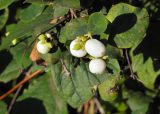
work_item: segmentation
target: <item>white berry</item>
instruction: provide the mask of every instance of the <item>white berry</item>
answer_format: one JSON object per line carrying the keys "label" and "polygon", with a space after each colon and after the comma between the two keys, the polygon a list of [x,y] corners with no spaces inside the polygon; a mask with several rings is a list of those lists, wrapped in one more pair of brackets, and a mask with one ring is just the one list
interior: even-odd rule
{"label": "white berry", "polygon": [[39,41],[37,44],[37,49],[39,53],[43,54],[47,54],[50,50],[52,48],[48,47],[45,43],[42,43],[42,41]]}
{"label": "white berry", "polygon": [[47,37],[48,38],[52,38],[51,34],[49,33],[45,33],[45,34]]}
{"label": "white berry", "polygon": [[106,64],[104,60],[102,59],[94,59],[90,61],[89,65],[89,69],[91,73],[97,74],[101,74],[105,71],[106,67]]}
{"label": "white berry", "polygon": [[88,54],[94,57],[101,57],[105,55],[106,54],[106,50],[104,44],[99,41],[96,39],[91,39],[87,41],[85,45],[85,48]]}
{"label": "white berry", "polygon": [[74,47],[77,43],[79,41],[76,39],[72,41],[70,45],[70,51],[73,56],[80,58],[81,57],[83,57],[88,53],[84,50],[86,49],[83,49],[75,50]]}

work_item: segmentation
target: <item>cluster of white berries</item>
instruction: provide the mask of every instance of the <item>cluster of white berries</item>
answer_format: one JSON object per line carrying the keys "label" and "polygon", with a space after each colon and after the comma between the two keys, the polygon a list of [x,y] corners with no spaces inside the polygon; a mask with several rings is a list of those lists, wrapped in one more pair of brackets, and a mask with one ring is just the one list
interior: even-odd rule
{"label": "cluster of white berries", "polygon": [[[37,44],[37,48],[38,52],[42,54],[46,54],[50,51],[52,47],[52,43],[50,42],[52,39],[52,38],[51,34],[47,33],[45,34],[41,34],[38,38],[39,40]],[[49,39],[49,42],[46,40]]]}
{"label": "cluster of white berries", "polygon": [[106,51],[105,47],[103,43],[96,39],[93,39],[89,33],[88,34],[80,37],[78,37],[74,40],[71,42],[70,47],[70,51],[72,55],[79,58],[83,57],[87,55],[87,53],[94,58],[90,61],[89,65],[89,69],[91,73],[100,74],[101,74],[105,71],[106,67],[106,63],[105,62],[102,58],[106,55]]}

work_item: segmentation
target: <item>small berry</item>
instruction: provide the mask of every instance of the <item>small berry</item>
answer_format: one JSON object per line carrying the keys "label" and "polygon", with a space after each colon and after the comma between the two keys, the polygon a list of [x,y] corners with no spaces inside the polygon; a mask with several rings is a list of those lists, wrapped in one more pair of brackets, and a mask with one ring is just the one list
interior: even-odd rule
{"label": "small berry", "polygon": [[89,69],[91,73],[100,74],[101,74],[105,71],[106,67],[106,64],[104,60],[100,59],[94,59],[90,61],[89,65]]}
{"label": "small berry", "polygon": [[52,39],[52,37],[50,33],[45,33],[46,37]]}
{"label": "small berry", "polygon": [[70,51],[73,56],[78,57],[83,57],[88,53],[85,51],[86,50],[82,48],[79,43],[77,39],[76,39],[72,41],[70,45]]}
{"label": "small berry", "polygon": [[91,39],[87,41],[85,45],[85,48],[88,54],[94,57],[101,57],[105,55],[106,54],[106,50],[104,44],[99,41],[96,39]]}
{"label": "small berry", "polygon": [[12,44],[15,45],[16,45],[18,41],[19,40],[15,38],[15,39],[12,40]]}
{"label": "small berry", "polygon": [[50,51],[51,47],[47,45],[49,44],[45,43],[41,42],[43,41],[39,41],[37,44],[37,48],[38,52],[42,54],[46,54]]}

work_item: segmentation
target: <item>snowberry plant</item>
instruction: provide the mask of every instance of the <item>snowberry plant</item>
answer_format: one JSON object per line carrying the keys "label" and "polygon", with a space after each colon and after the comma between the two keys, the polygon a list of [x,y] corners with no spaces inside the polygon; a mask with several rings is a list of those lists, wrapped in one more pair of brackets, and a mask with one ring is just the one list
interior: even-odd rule
{"label": "snowberry plant", "polygon": [[0,72],[0,113],[4,114],[8,111],[9,114],[23,114],[27,113],[44,114],[70,114],[74,113],[95,114],[110,114],[115,113],[132,114],[144,114],[158,111],[158,108],[154,109],[150,105],[156,103],[155,99],[158,99],[159,91],[158,89],[157,78],[160,74],[160,70],[155,70],[154,66],[154,62],[152,58],[144,58],[144,54],[139,49],[144,38],[146,37],[149,23],[149,15],[147,10],[143,7],[139,8],[131,4],[131,2],[125,3],[120,3],[108,0],[24,0],[0,0],[0,34],[1,38],[0,53],[0,59],[1,63]]}

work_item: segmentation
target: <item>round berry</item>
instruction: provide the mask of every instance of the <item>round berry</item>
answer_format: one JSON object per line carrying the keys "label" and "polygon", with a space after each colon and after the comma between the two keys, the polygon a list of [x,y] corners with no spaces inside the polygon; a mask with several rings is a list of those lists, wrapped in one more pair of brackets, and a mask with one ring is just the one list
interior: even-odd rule
{"label": "round berry", "polygon": [[89,69],[91,73],[100,74],[101,74],[105,71],[106,67],[106,64],[104,60],[102,59],[94,59],[90,61],[89,65]]}
{"label": "round berry", "polygon": [[42,54],[46,54],[50,51],[51,47],[47,46],[47,44],[42,42],[43,41],[39,41],[37,44],[37,48],[38,52]]}
{"label": "round berry", "polygon": [[49,33],[45,33],[46,37],[48,38],[52,38],[51,34]]}
{"label": "round berry", "polygon": [[83,49],[74,49],[77,44],[78,44],[78,40],[76,39],[72,41],[70,45],[70,51],[73,56],[80,58],[81,57],[83,57],[88,53],[84,50],[86,49],[81,48]]}
{"label": "round berry", "polygon": [[105,55],[106,54],[106,50],[104,44],[99,41],[96,39],[91,39],[87,41],[85,45],[85,48],[88,54],[94,57],[101,57]]}

